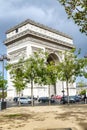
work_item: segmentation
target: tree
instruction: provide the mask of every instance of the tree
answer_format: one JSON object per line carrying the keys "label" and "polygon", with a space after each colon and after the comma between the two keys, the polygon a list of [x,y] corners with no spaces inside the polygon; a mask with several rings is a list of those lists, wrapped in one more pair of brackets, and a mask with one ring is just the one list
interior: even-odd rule
{"label": "tree", "polygon": [[[7,79],[6,81],[0,73],[0,89],[5,90],[6,90],[7,86]],[[4,91],[2,91],[2,101],[4,101],[5,95],[4,96]]]}
{"label": "tree", "polygon": [[[50,92],[50,89],[51,85],[55,85],[55,84],[57,80],[57,73],[55,65],[53,62],[51,62],[47,64],[46,71],[46,82],[45,80],[46,84],[47,85],[48,85],[49,100],[51,97]],[[49,101],[49,106],[50,104],[50,100]]]}
{"label": "tree", "polygon": [[65,10],[68,15],[68,18],[72,18],[74,20],[75,24],[77,24],[80,28],[80,30],[81,32],[86,34],[87,36],[87,0],[59,0],[60,3],[64,6]]}
{"label": "tree", "polygon": [[19,106],[20,104],[20,97],[21,93],[24,89],[26,87],[26,83],[24,77],[24,72],[23,59],[21,59],[17,62],[19,63],[13,64],[8,64],[6,68],[8,69],[6,70],[9,70],[13,84],[14,88],[15,86],[16,91],[19,95]]}
{"label": "tree", "polygon": [[75,49],[74,49],[69,52],[67,51],[68,52],[65,51],[63,55],[64,55],[64,59],[60,62],[59,62],[57,66],[58,72],[58,79],[62,80],[60,81],[65,81],[66,83],[67,91],[68,103],[69,105],[69,83],[73,83],[75,80],[77,76],[81,76],[82,74],[82,69],[84,65],[84,59],[78,58],[79,53],[80,54],[79,50],[76,55],[75,53],[74,55]]}
{"label": "tree", "polygon": [[23,85],[23,83],[25,84],[25,81],[27,85],[28,84],[30,83],[31,85],[31,92],[32,106],[34,105],[33,98],[34,94],[33,96],[33,87],[34,83],[37,83],[41,85],[42,84],[49,85],[54,83],[55,77],[54,79],[53,74],[54,68],[52,68],[53,66],[53,64],[48,64],[46,63],[48,54],[46,52],[40,51],[39,52],[35,52],[31,55],[26,60],[22,59],[21,61],[17,63],[17,65],[14,64],[14,66],[10,64],[11,65],[7,66],[9,70],[10,67],[10,72],[12,80],[13,79],[12,83],[13,82],[16,89],[16,91],[21,92],[21,89],[22,91],[25,87],[24,86],[26,85]]}
{"label": "tree", "polygon": [[[38,82],[39,84],[48,85],[48,89],[49,99],[49,106],[50,104],[50,100],[51,96],[50,93],[50,89],[51,85],[55,85],[55,84],[57,80],[57,70],[54,63],[52,61],[48,63],[49,62],[45,62],[47,63],[45,64],[44,68],[41,69],[41,75],[39,77]],[[48,58],[50,56],[46,57]],[[47,58],[46,60],[47,61]],[[40,82],[39,83],[39,81],[40,81]]]}
{"label": "tree", "polygon": [[24,73],[25,79],[27,83],[31,83],[31,92],[32,106],[34,105],[33,98],[33,87],[34,83],[39,83],[39,76],[42,75],[42,68],[44,68],[46,59],[46,53],[45,53],[41,51],[37,52],[35,52],[26,60],[24,64],[25,68],[25,72]]}

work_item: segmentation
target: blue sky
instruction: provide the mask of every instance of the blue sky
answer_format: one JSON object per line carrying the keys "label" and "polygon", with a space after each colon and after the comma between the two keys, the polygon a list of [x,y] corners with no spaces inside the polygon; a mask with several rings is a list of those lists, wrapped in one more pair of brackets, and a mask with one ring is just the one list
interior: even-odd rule
{"label": "blue sky", "polygon": [[[6,54],[6,48],[3,43],[3,42],[5,39],[5,32],[10,28],[14,26],[27,19],[30,19],[45,25],[55,29],[61,32],[63,32],[69,35],[73,38],[74,45],[75,45],[77,49],[80,48],[82,50],[80,55],[83,57],[87,54],[87,37],[79,32],[79,28],[78,26],[74,24],[73,20],[69,20],[67,17],[67,15],[64,10],[64,7],[60,5],[60,3],[56,0],[0,0],[0,55],[2,54]],[[1,62],[0,64],[0,70],[1,68]]]}

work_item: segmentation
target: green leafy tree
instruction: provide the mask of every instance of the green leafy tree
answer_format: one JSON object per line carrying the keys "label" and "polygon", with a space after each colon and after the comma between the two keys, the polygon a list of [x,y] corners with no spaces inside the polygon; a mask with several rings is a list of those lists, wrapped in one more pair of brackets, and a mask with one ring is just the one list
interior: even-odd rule
{"label": "green leafy tree", "polygon": [[87,36],[87,0],[58,0],[64,7],[67,14],[68,14],[68,18],[72,18],[74,20],[75,24],[77,24],[80,28],[80,30],[81,32],[86,34]]}
{"label": "green leafy tree", "polygon": [[5,95],[4,94],[4,90],[8,89],[7,88],[7,79],[6,81],[0,73],[0,88],[2,91],[2,101],[4,101]]}
{"label": "green leafy tree", "polygon": [[25,74],[24,72],[25,78],[27,83],[31,83],[31,92],[32,106],[34,105],[33,98],[33,87],[34,83],[39,83],[39,82],[38,78],[39,80],[38,76],[42,75],[42,71],[41,71],[43,67],[44,69],[46,58],[46,53],[45,53],[41,51],[38,52],[35,52],[26,60],[24,64],[25,68]]}
{"label": "green leafy tree", "polygon": [[23,59],[21,59],[17,62],[19,63],[13,64],[8,64],[6,68],[8,69],[6,70],[9,70],[13,84],[14,88],[15,86],[16,91],[19,95],[19,106],[20,104],[20,99],[21,93],[24,89],[26,87],[26,83],[24,77],[24,68],[23,63],[24,65],[23,61],[24,63]]}
{"label": "green leafy tree", "polygon": [[[41,69],[41,75],[40,75],[38,80],[39,84],[40,84],[40,83],[44,85],[48,85],[48,89],[49,99],[51,98],[50,91],[50,89],[51,85],[55,85],[55,84],[57,80],[57,70],[54,63],[52,61],[50,62],[45,64],[44,68]],[[49,101],[49,106],[50,104],[50,99]],[[48,58],[48,57],[47,56],[47,58]],[[47,60],[47,59],[46,58],[46,60]],[[40,81],[40,82],[39,83],[39,81]]]}
{"label": "green leafy tree", "polygon": [[68,52],[65,51],[63,55],[64,55],[64,59],[60,62],[59,62],[57,66],[58,72],[58,79],[62,80],[60,81],[65,81],[66,83],[67,91],[68,103],[69,105],[69,83],[73,83],[75,80],[77,76],[81,76],[82,74],[82,69],[84,65],[84,59],[78,58],[79,53],[80,54],[79,50],[76,55],[75,53],[74,55],[75,49],[74,49],[69,52],[67,51]]}

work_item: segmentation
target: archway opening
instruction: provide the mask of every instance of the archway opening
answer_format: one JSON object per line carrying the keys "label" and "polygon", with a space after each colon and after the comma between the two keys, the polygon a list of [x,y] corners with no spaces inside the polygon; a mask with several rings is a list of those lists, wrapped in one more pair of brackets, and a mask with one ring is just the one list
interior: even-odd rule
{"label": "archway opening", "polygon": [[47,61],[49,64],[51,61],[54,62],[55,65],[59,60],[58,56],[56,54],[52,53],[50,54],[49,55]]}
{"label": "archway opening", "polygon": [[[57,62],[59,62],[59,59],[57,55],[53,53],[49,54],[47,61],[47,63],[53,62],[56,66]],[[53,86],[53,95],[56,95],[56,82]]]}

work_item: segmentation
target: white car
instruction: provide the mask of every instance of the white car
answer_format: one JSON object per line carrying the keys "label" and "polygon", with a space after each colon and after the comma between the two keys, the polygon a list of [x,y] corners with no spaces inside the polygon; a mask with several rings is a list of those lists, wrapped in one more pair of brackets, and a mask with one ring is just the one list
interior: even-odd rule
{"label": "white car", "polygon": [[30,102],[28,98],[24,97],[20,97],[19,99],[18,97],[18,103],[20,101],[21,104],[29,104]]}

